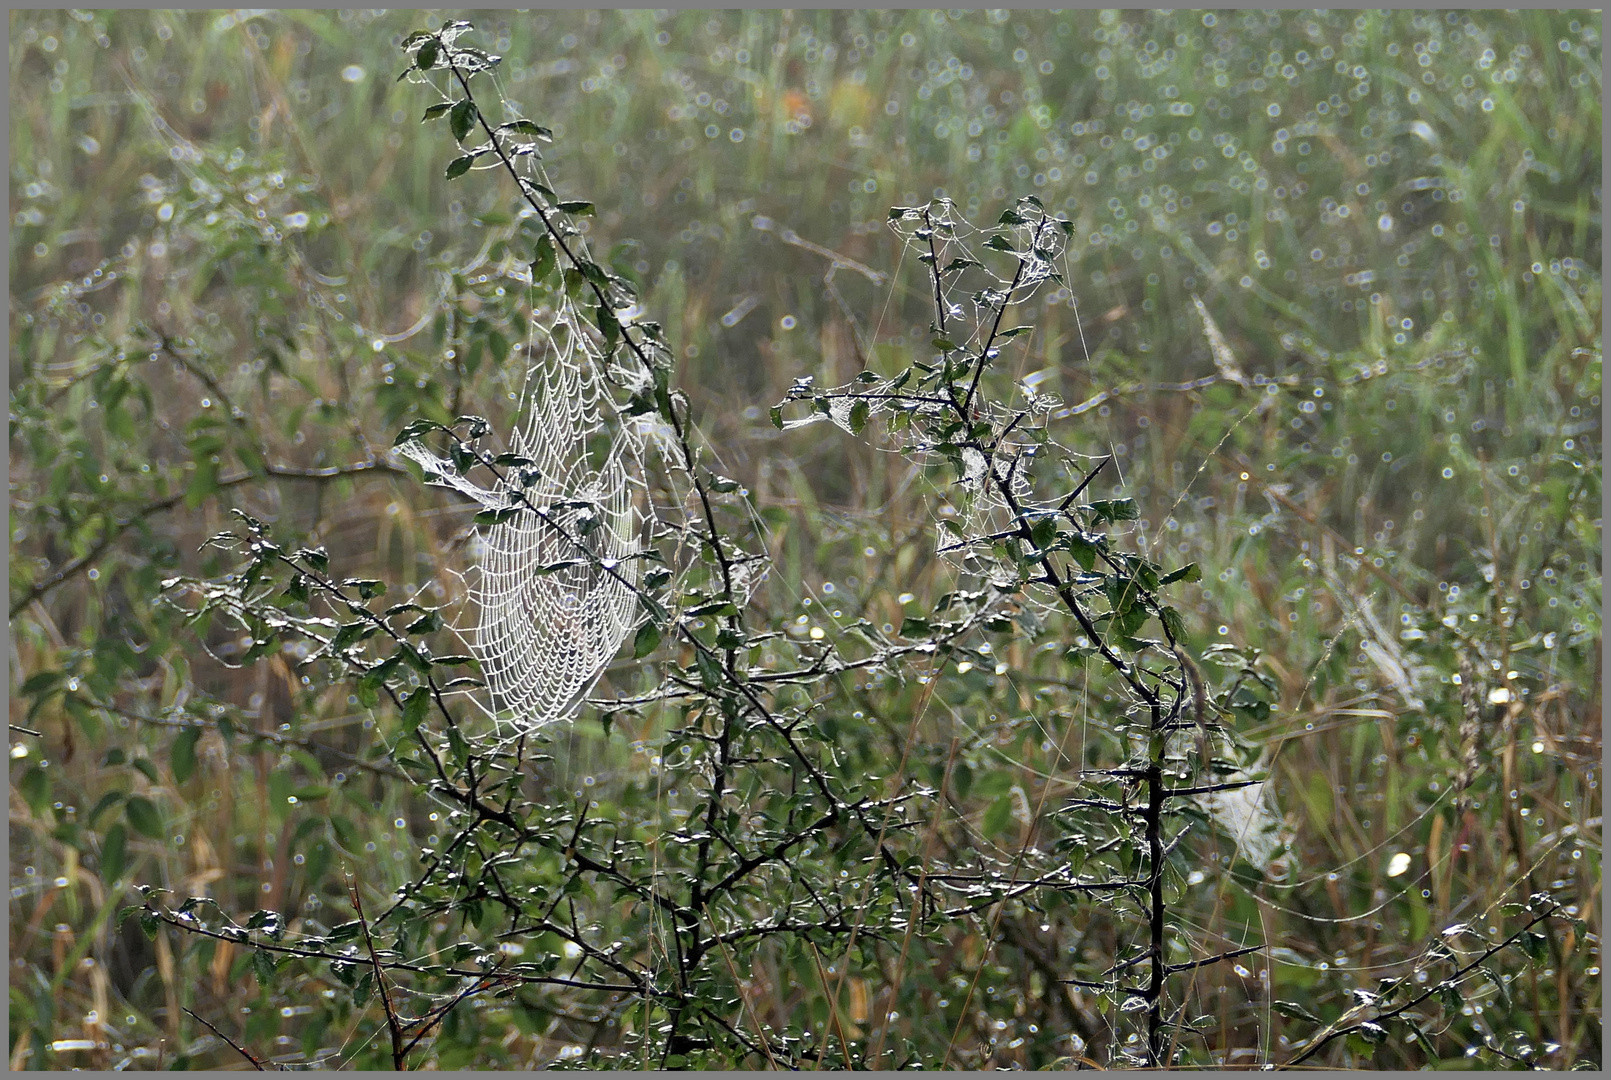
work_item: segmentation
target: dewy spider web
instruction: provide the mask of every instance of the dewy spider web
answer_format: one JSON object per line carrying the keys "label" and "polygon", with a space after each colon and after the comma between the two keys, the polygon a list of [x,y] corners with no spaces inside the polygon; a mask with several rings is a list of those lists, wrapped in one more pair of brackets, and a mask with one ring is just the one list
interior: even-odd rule
{"label": "dewy spider web", "polygon": [[[975,356],[996,333],[987,362],[994,366],[1018,328],[998,322],[998,311],[1027,305],[1054,275],[1065,245],[1064,231],[1048,216],[1025,201],[1018,204],[1019,222],[989,230],[990,237],[1006,238],[1023,257],[1015,276],[1003,277],[985,264],[995,253],[975,250],[993,246],[950,200],[941,198],[924,207],[893,210],[889,224],[908,250],[942,270],[942,294],[928,298],[944,316],[936,326],[952,345],[951,357]],[[995,561],[958,538],[996,533],[1011,527],[1012,513],[1000,488],[1005,487],[1022,506],[1037,508],[1032,472],[1037,454],[1083,457],[1038,437],[1030,428],[1044,428],[1056,402],[1050,398],[1037,399],[1026,387],[1031,423],[1016,428],[1001,443],[988,467],[984,455],[969,447],[961,451],[961,477],[941,508],[941,554],[965,571],[988,574]],[[857,435],[864,419],[909,407],[919,414],[946,415],[952,404],[937,397],[923,404],[900,406],[891,404],[901,386],[888,379],[818,391],[798,382],[790,397],[803,398],[822,394],[813,413],[783,423],[785,429],[826,420]],[[970,404],[977,420],[992,415],[1004,429],[1019,410],[980,394]],[[934,463],[943,459],[936,449],[920,440],[898,446],[901,452],[920,462]],[[867,406],[862,418],[854,414],[861,404]]]}
{"label": "dewy spider web", "polygon": [[473,632],[457,627],[477,657],[498,714],[524,731],[570,718],[632,629],[642,543],[649,515],[640,426],[619,416],[603,370],[604,360],[579,312],[566,300],[546,325],[535,324],[527,371],[508,451],[531,462],[510,467],[490,490],[473,483],[418,441],[403,444],[398,451],[420,463],[433,482],[454,488],[489,510],[519,509],[508,521],[475,527],[471,566],[460,574],[477,614]]}
{"label": "dewy spider web", "polygon": [[[1035,201],[1022,200],[986,238],[945,198],[924,206],[891,211],[890,226],[910,252],[929,265],[929,300],[937,309],[936,346],[954,357],[977,357],[988,341],[992,346],[985,362],[994,367],[1016,329],[1000,318],[1013,308],[1027,305],[1056,271],[1064,252],[1064,234]],[[979,396],[969,401],[974,420],[991,419],[996,430],[1006,432],[989,461],[978,450],[962,449],[958,480],[942,507],[939,553],[963,571],[995,579],[1003,569],[987,547],[968,538],[1006,535],[1016,524],[1010,500],[1028,515],[1055,514],[1062,499],[1037,492],[1037,479],[1061,490],[1079,479],[1077,459],[1090,458],[1050,439],[1051,423],[1075,414],[1050,395],[1038,395],[1028,383],[1019,385],[1027,400],[1018,408]],[[783,423],[785,429],[826,420],[857,435],[872,417],[903,407],[920,415],[945,416],[955,404],[936,395],[925,400],[907,385],[904,404],[895,404],[905,379],[867,380],[821,391],[802,381],[790,392],[793,399],[815,398],[812,413]],[[1287,839],[1268,787],[1263,783],[1199,798],[1199,806],[1233,839],[1242,855],[1269,872]],[[1198,304],[1220,379],[1249,385],[1200,300]],[[924,439],[911,437],[916,425],[905,425],[900,451],[924,463],[938,463],[944,456]],[[1023,608],[1049,620],[1061,609],[1041,589],[1030,585],[1017,594]],[[1018,254],[1016,274],[1006,278],[983,263],[992,255],[977,248],[1003,249],[996,237]],[[1244,779],[1247,773],[1238,771],[1230,780]]]}
{"label": "dewy spider web", "polygon": [[475,628],[455,627],[479,660],[496,715],[527,731],[570,718],[632,629],[644,536],[649,518],[640,425],[620,416],[608,386],[603,357],[579,311],[566,299],[546,324],[534,322],[527,369],[508,450],[531,463],[509,467],[491,489],[480,487],[418,440],[402,444],[398,452],[420,463],[430,482],[455,489],[488,510],[517,509],[507,521],[475,527],[471,566],[459,573],[476,612]]}
{"label": "dewy spider web", "polygon": [[511,451],[534,461],[535,482],[524,494],[535,505],[571,504],[549,512],[546,522],[530,511],[480,531],[477,576],[467,581],[479,615],[473,644],[492,693],[524,725],[534,727],[570,717],[632,628],[643,528],[647,509],[638,426],[620,423],[600,370],[602,359],[568,300],[544,335],[546,348],[532,351],[521,406],[526,421],[511,437]]}
{"label": "dewy spider web", "polygon": [[[495,717],[525,732],[572,717],[634,625],[641,568],[653,516],[642,457],[644,437],[654,430],[620,412],[610,386],[641,390],[650,375],[606,357],[597,332],[567,295],[559,294],[551,316],[533,316],[525,376],[507,449],[516,459],[485,489],[416,439],[401,444],[397,452],[422,464],[428,482],[453,488],[485,509],[502,512],[495,523],[475,526],[470,566],[458,573],[476,613],[474,627],[454,626],[479,660]],[[535,143],[514,145],[498,159],[514,168],[527,198],[543,200],[548,218],[560,215]],[[492,80],[506,118],[519,115],[490,65],[480,69]],[[451,23],[438,36],[445,46],[470,28],[468,23]],[[585,257],[586,241],[572,230],[570,244]],[[617,316],[629,323],[631,310]]]}

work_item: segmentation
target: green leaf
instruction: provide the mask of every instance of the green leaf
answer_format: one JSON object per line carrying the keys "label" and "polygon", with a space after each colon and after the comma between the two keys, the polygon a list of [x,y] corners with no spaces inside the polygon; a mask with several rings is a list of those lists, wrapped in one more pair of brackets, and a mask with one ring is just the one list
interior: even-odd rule
{"label": "green leaf", "polygon": [[455,727],[448,727],[447,732],[450,753],[456,763],[462,768],[467,764],[470,752],[469,746],[463,734]]}
{"label": "green leaf", "polygon": [[1002,795],[993,802],[985,813],[980,828],[982,834],[986,837],[991,837],[1001,832],[1011,819],[1013,802],[1010,795]]}
{"label": "green leaf", "polygon": [[398,434],[394,440],[393,448],[397,448],[409,442],[414,441],[433,430],[440,429],[441,425],[435,421],[427,419],[416,419],[405,426]]}
{"label": "green leaf", "polygon": [[943,336],[936,336],[931,341],[931,346],[937,350],[944,352],[955,351],[958,347],[950,338]]}
{"label": "green leaf", "polygon": [[1170,636],[1176,642],[1184,641],[1185,636],[1185,629],[1182,617],[1175,608],[1168,606],[1160,606],[1160,617]]}
{"label": "green leaf", "polygon": [[340,653],[358,641],[363,631],[369,627],[368,623],[361,621],[355,621],[341,625],[330,642],[329,648],[332,653]]}
{"label": "green leaf", "polygon": [[66,672],[52,669],[38,672],[26,679],[19,689],[19,693],[24,696],[31,696],[56,685],[66,678]]}
{"label": "green leaf", "polygon": [[474,515],[473,520],[475,525],[492,526],[499,525],[511,520],[519,514],[522,508],[519,504],[502,508],[484,510]]}
{"label": "green leaf", "polygon": [[705,689],[711,691],[717,690],[723,685],[723,673],[719,662],[702,648],[696,652],[696,665],[700,676],[701,682]]}
{"label": "green leaf", "polygon": [[452,106],[450,114],[450,129],[456,141],[462,143],[465,138],[473,130],[476,116],[476,107],[473,101],[467,98]]}
{"label": "green leaf", "polygon": [[1004,237],[998,235],[990,237],[983,246],[990,249],[1010,253],[1016,253],[1011,243]]}
{"label": "green leaf", "polygon": [[449,654],[433,658],[435,665],[450,666],[473,665],[477,662],[473,656],[464,654]]}
{"label": "green leaf", "polygon": [[528,134],[545,141],[552,141],[552,131],[528,119],[521,119],[500,125],[498,131],[513,134]]}
{"label": "green leaf", "polygon": [[782,409],[780,405],[775,405],[770,408],[769,413],[770,419],[774,427],[779,430],[784,429],[784,423],[782,413]]}
{"label": "green leaf", "polygon": [[1055,518],[1049,517],[1044,517],[1034,521],[1031,527],[1031,540],[1036,548],[1050,548],[1055,543],[1057,536],[1057,522]]}
{"label": "green leaf", "polygon": [[1323,1023],[1320,1019],[1300,1004],[1292,1001],[1277,1000],[1272,1003],[1272,1007],[1277,1013],[1290,1018],[1297,1019],[1316,1024]]}
{"label": "green leaf", "polygon": [[175,781],[182,784],[194,774],[197,768],[196,746],[201,734],[201,728],[192,726],[182,729],[175,738],[171,751],[170,762]]}
{"label": "green leaf", "polygon": [[194,509],[218,489],[217,463],[212,460],[213,454],[201,454],[196,457],[194,471],[184,497],[185,504],[188,509]]}
{"label": "green leaf", "polygon": [[1526,931],[1521,936],[1519,943],[1530,959],[1536,963],[1543,963],[1548,957],[1547,939],[1541,934],[1534,931]]}
{"label": "green leaf", "polygon": [[849,425],[852,433],[858,436],[862,434],[866,426],[870,411],[870,404],[865,400],[858,400],[852,406],[848,419]]}
{"label": "green leaf", "polygon": [[276,932],[283,933],[283,918],[278,911],[263,909],[254,912],[249,918],[245,928],[249,930],[263,930],[271,936],[275,936]]}
{"label": "green leaf", "polygon": [[929,621],[925,618],[913,616],[906,616],[903,620],[899,631],[900,636],[915,640],[928,636],[932,631]]}
{"label": "green leaf", "polygon": [[545,235],[536,240],[531,268],[533,284],[542,283],[553,271],[557,264],[557,253],[555,245],[551,237]]}
{"label": "green leaf", "polygon": [[1034,329],[1034,325],[1023,325],[999,332],[996,336],[1001,340],[1008,340],[1020,335],[1032,332]]}
{"label": "green leaf", "polygon": [[973,770],[966,762],[958,761],[954,767],[952,773],[952,791],[959,800],[965,800],[972,789],[974,778]]}
{"label": "green leaf", "polygon": [[422,118],[422,123],[431,120],[436,119],[455,107],[453,102],[441,102],[427,107]]}
{"label": "green leaf", "polygon": [[635,637],[633,649],[634,659],[641,659],[652,653],[660,644],[662,637],[661,630],[653,620],[644,622],[639,628]]}
{"label": "green leaf", "polygon": [[604,339],[604,349],[607,356],[613,353],[621,335],[621,328],[618,319],[608,305],[601,303],[595,308],[595,321]]}
{"label": "green leaf", "polygon": [[442,625],[440,612],[433,610],[427,612],[418,619],[411,623],[404,629],[407,634],[425,634],[432,633],[440,629]]}
{"label": "green leaf", "polygon": [[159,839],[163,837],[164,831],[161,815],[155,805],[149,800],[141,796],[130,796],[125,804],[125,815],[130,825],[138,832],[150,838]]}
{"label": "green leaf", "polygon": [[265,991],[271,989],[275,976],[275,964],[269,953],[261,949],[254,949],[252,955],[252,964],[254,973],[260,988]]}
{"label": "green leaf", "polygon": [[1066,540],[1071,555],[1085,571],[1093,570],[1098,554],[1098,548],[1089,538],[1082,533],[1068,533]]}
{"label": "green leaf", "polygon": [[1422,1027],[1413,1014],[1401,1014],[1400,1019],[1402,1019],[1416,1041],[1420,1043],[1424,1051],[1435,1059],[1437,1054],[1434,1042]]}
{"label": "green leaf", "polygon": [[1115,500],[1101,500],[1090,502],[1089,507],[1101,519],[1108,522],[1139,519],[1139,508],[1133,499],[1126,498]]}
{"label": "green leaf", "polygon": [[1130,637],[1145,624],[1150,615],[1146,608],[1139,604],[1135,604],[1124,609],[1116,618],[1115,624],[1120,635]]}
{"label": "green leaf", "polygon": [[566,201],[557,203],[557,209],[578,216],[593,216],[596,211],[593,202],[582,200]]}
{"label": "green leaf", "polygon": [[731,602],[725,599],[715,599],[690,608],[683,613],[688,617],[697,617],[707,615],[733,615],[737,613],[736,608]]}
{"label": "green leaf", "polygon": [[284,599],[291,602],[306,603],[310,597],[309,581],[306,575],[297,572],[291,578],[286,588],[281,594]]}
{"label": "green leaf", "polygon": [[121,791],[113,790],[102,795],[97,801],[85,820],[91,828],[95,828],[100,815],[105,811],[123,800],[125,793]]}
{"label": "green leaf", "polygon": [[101,841],[100,852],[99,873],[104,884],[110,886],[121,878],[127,867],[127,829],[119,822],[109,828]]}
{"label": "green leaf", "polygon": [[471,47],[465,47],[457,50],[452,59],[453,66],[461,70],[472,72],[491,69],[497,66],[502,60],[501,56],[486,53],[482,50]]}
{"label": "green leaf", "polygon": [[18,781],[18,789],[35,814],[42,817],[46,815],[50,808],[51,796],[51,787],[48,775],[45,770],[36,765],[27,770]]}
{"label": "green leaf", "polygon": [[446,179],[451,180],[461,176],[471,168],[477,156],[472,154],[456,158],[447,165],[446,172]]}
{"label": "green leaf", "polygon": [[421,43],[415,58],[416,67],[422,71],[430,70],[435,64],[440,53],[440,43],[433,37]]}
{"label": "green leaf", "polygon": [[326,936],[331,943],[340,943],[356,939],[362,933],[362,924],[357,920],[352,920],[333,927]]}
{"label": "green leaf", "polygon": [[1179,581],[1184,581],[1190,583],[1202,581],[1202,573],[1197,563],[1190,563],[1160,578],[1160,585],[1167,585]]}
{"label": "green leaf", "polygon": [[398,737],[405,737],[417,730],[426,717],[432,700],[429,686],[419,686],[404,699],[401,730]]}
{"label": "green leaf", "polygon": [[587,278],[579,268],[573,267],[567,267],[563,273],[564,290],[569,297],[575,299],[580,296],[587,283]]}

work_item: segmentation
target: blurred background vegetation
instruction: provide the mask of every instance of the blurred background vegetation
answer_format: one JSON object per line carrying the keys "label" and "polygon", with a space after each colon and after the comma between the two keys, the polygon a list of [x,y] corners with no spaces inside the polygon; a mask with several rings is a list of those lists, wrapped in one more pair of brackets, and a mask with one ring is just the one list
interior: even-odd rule
{"label": "blurred background vegetation", "polygon": [[[890,373],[926,343],[923,283],[884,224],[888,207],[946,195],[981,220],[1028,192],[1076,222],[1065,291],[1048,299],[1013,377],[1076,408],[1090,453],[1115,453],[1122,492],[1141,503],[1137,540],[1204,569],[1185,612],[1195,651],[1223,642],[1258,655],[1271,686],[1261,719],[1239,712],[1240,734],[1268,747],[1273,793],[1294,838],[1285,866],[1248,874],[1211,843],[1183,917],[1206,935],[1246,926],[1276,949],[1195,976],[1208,1053],[1229,1064],[1284,1059],[1300,1035],[1268,1002],[1293,997],[1328,1021],[1452,922],[1502,932],[1500,903],[1547,890],[1584,921],[1552,927],[1534,959],[1507,952],[1421,1043],[1337,1043],[1330,1064],[1373,1067],[1600,1062],[1600,738],[1601,48],[1598,12],[549,12],[464,13],[502,63],[499,90],[556,135],[546,155],[561,194],[595,201],[590,238],[665,324],[707,439],[764,510],[779,568],[761,599],[773,620],[900,622],[906,598],[944,591],[921,476],[822,427],[777,433],[765,411],[800,374],[834,385],[859,371],[859,339]],[[500,268],[515,234],[507,187],[442,175],[444,133],[417,123],[425,102],[397,79],[402,35],[446,13],[13,11],[10,17],[11,1065],[18,1068],[232,1066],[240,1059],[184,1009],[281,1061],[379,1062],[375,1017],[311,976],[259,984],[248,952],[114,922],[138,882],[315,923],[343,902],[342,865],[381,898],[410,876],[437,818],[384,760],[373,711],[279,655],[233,669],[249,646],[212,631],[207,651],[157,595],[165,577],[216,569],[197,548],[239,505],[329,549],[346,573],[426,588],[460,558],[465,514],[391,464],[383,450],[409,418],[499,411],[526,330]],[[844,1007],[855,1022],[897,1000],[905,1039],[960,1042],[953,1064],[1038,1067],[1097,1054],[1091,1001],[1033,972],[1079,939],[1081,915],[995,938],[975,932],[894,990],[854,979]],[[1065,724],[1069,687],[963,669],[919,728],[919,760],[940,766],[957,739],[977,776],[948,809],[959,831],[1031,777],[1028,717]],[[609,1063],[616,1012],[557,1000],[537,1006],[490,1000],[442,1029],[429,1054],[441,1067]],[[556,737],[556,788],[641,767],[644,755],[590,721]],[[757,969],[768,1017],[828,1015],[818,984]],[[1170,389],[1217,371],[1192,296],[1204,302],[1250,382]],[[859,749],[873,760],[899,753],[911,694],[859,703],[897,733]],[[967,1006],[948,986],[956,973],[991,975]]]}

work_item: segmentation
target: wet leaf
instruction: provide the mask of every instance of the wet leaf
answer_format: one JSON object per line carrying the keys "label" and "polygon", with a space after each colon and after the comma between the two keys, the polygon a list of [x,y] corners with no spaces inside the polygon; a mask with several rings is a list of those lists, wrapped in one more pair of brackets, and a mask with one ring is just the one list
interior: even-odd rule
{"label": "wet leaf", "polygon": [[1285,1000],[1277,1000],[1272,1003],[1273,1010],[1284,1016],[1316,1024],[1322,1024],[1321,1019],[1299,1003]]}
{"label": "wet leaf", "polygon": [[641,659],[651,654],[659,646],[662,635],[658,625],[653,621],[647,621],[639,627],[634,640],[633,653],[635,659]]}
{"label": "wet leaf", "polygon": [[125,815],[129,823],[136,831],[149,838],[160,839],[165,835],[161,814],[153,803],[145,797],[136,795],[129,797],[125,805]]}
{"label": "wet leaf", "polygon": [[174,775],[175,781],[182,784],[194,774],[197,768],[197,760],[196,747],[201,734],[201,728],[192,726],[181,730],[175,738],[170,753],[170,764]]}
{"label": "wet leaf", "polygon": [[401,729],[398,737],[405,737],[413,733],[425,721],[432,699],[429,687],[421,686],[412,691],[404,700]]}
{"label": "wet leaf", "polygon": [[469,99],[465,99],[452,106],[449,118],[451,131],[456,141],[462,143],[474,128],[477,113],[475,103]]}

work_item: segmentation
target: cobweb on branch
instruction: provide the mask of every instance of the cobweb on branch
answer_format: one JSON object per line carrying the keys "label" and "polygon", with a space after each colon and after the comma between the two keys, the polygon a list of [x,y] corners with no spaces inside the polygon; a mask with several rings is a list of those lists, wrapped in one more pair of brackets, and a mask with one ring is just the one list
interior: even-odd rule
{"label": "cobweb on branch", "polygon": [[642,558],[651,515],[643,460],[643,427],[620,414],[608,384],[626,373],[606,370],[603,356],[582,316],[567,299],[546,324],[535,324],[515,426],[508,440],[509,452],[531,462],[508,467],[491,489],[480,487],[419,441],[405,443],[398,451],[421,464],[430,482],[455,489],[489,510],[517,509],[505,522],[478,526],[471,544],[472,565],[460,574],[476,613],[474,627],[455,627],[478,658],[497,715],[525,732],[572,717],[634,626]]}

